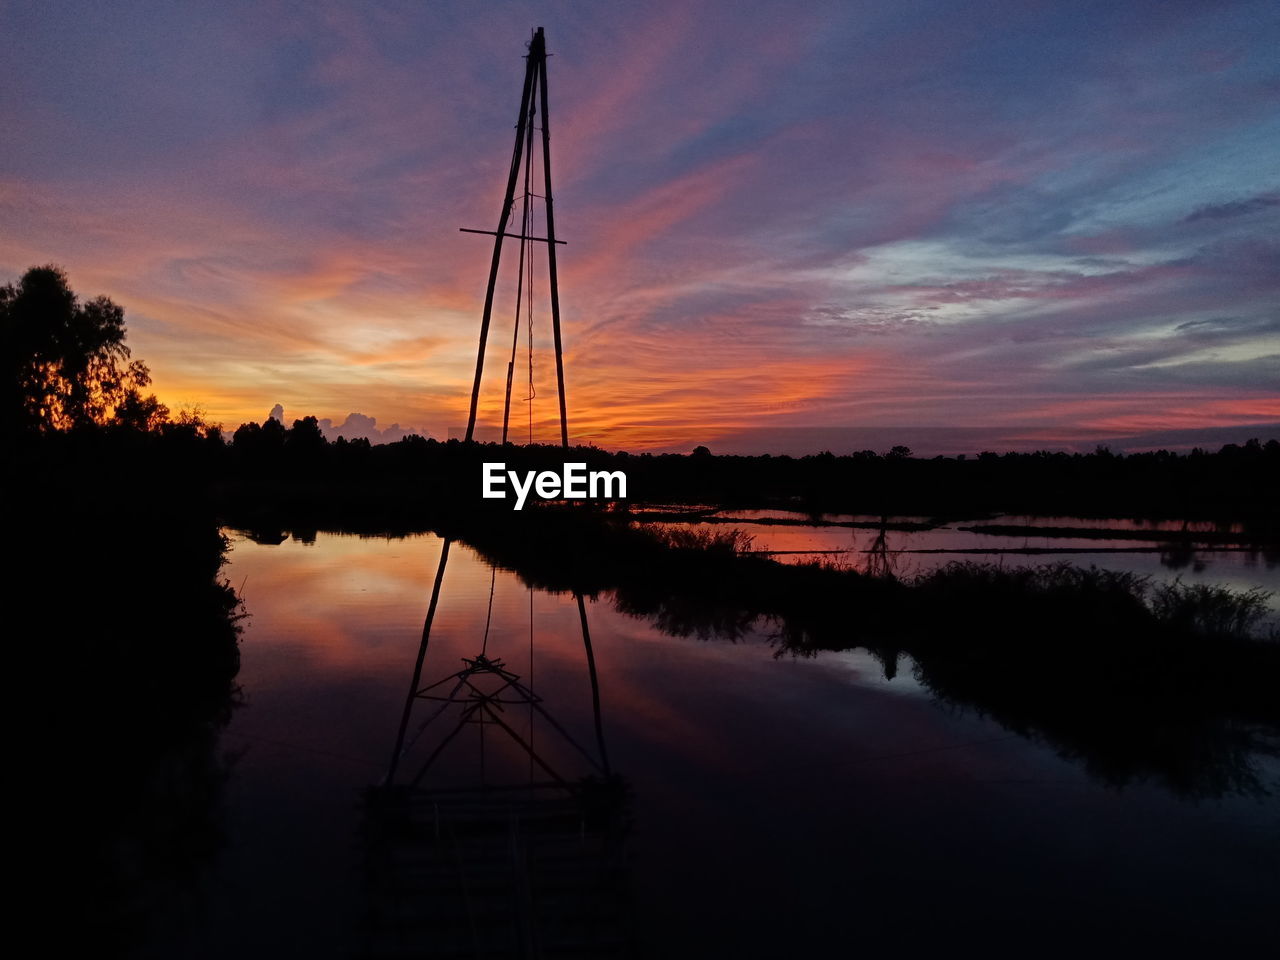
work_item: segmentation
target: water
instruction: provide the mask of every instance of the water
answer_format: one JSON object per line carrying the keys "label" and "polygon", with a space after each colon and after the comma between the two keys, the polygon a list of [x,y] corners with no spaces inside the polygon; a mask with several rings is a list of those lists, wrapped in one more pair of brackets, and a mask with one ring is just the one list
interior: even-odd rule
{"label": "water", "polygon": [[[774,957],[860,952],[914,956],[969,942],[994,954],[1247,947],[1269,942],[1280,883],[1280,819],[1274,795],[1192,796],[1151,780],[1110,787],[1088,771],[1087,758],[1065,759],[1041,737],[1022,735],[972,711],[936,705],[904,660],[892,681],[864,651],[828,653],[804,660],[780,654],[767,625],[753,625],[739,641],[666,635],[648,621],[619,613],[606,595],[586,602],[609,762],[630,784],[626,917],[618,927],[638,956]],[[223,801],[227,841],[210,868],[198,914],[155,934],[153,956],[358,955],[368,942],[361,792],[385,776],[410,681],[442,541],[433,535],[377,540],[330,534],[265,546],[234,533],[226,577],[244,592],[250,617],[242,640],[243,701],[222,738],[234,758]],[[494,571],[466,546],[453,543],[423,673],[424,681],[447,675],[485,647],[522,677],[571,737],[594,746],[591,689],[575,597],[529,591],[512,572]],[[479,730],[471,728],[450,745],[427,782],[454,785],[544,778],[509,736],[488,728],[481,769]],[[590,773],[584,758],[526,707],[511,707],[510,726],[566,777]],[[1280,764],[1256,753],[1246,758],[1262,784],[1280,789]],[[423,757],[421,740],[401,763],[407,772]]]}
{"label": "water", "polygon": [[[885,562],[899,577],[921,574],[958,559],[1022,567],[1066,560],[1075,565],[1132,571],[1165,582],[1180,578],[1183,582],[1219,585],[1242,591],[1256,589],[1271,592],[1269,625],[1280,625],[1280,550],[1196,541],[1193,534],[1242,534],[1240,524],[1061,517],[998,516],[990,519],[945,521],[926,530],[877,529],[883,518],[869,515],[823,515],[824,524],[814,524],[801,512],[774,509],[721,511],[714,514],[719,521],[678,524],[683,528],[721,533],[737,528],[752,537],[752,549],[768,553],[783,564],[820,560],[863,570],[884,568]],[[1114,531],[1138,536],[1144,533],[1189,531],[1194,537],[1188,546],[1152,539],[1049,536],[1032,532],[1018,535],[982,533],[963,528],[985,525],[1072,528]],[[892,524],[930,524],[929,517],[885,517]],[[780,519],[784,524],[761,522]]]}

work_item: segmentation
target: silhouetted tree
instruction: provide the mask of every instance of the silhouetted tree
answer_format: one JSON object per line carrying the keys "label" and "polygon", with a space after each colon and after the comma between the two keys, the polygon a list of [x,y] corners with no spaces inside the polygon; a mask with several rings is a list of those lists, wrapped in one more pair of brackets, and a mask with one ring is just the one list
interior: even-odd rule
{"label": "silhouetted tree", "polygon": [[248,422],[240,425],[233,434],[232,441],[233,447],[239,450],[245,450],[253,447],[261,434],[261,426],[254,422]]}
{"label": "silhouetted tree", "polygon": [[152,431],[157,429],[168,421],[169,409],[160,403],[154,395],[144,397],[136,390],[130,390],[116,407],[114,413],[114,421],[122,426],[143,431]]}
{"label": "silhouetted tree", "polygon": [[279,457],[284,449],[286,438],[286,431],[282,423],[273,417],[269,417],[261,424],[251,422],[242,424],[233,434],[232,443],[238,454],[251,459],[258,458],[270,459]]}
{"label": "silhouetted tree", "polygon": [[168,411],[152,396],[144,398],[140,391],[151,382],[146,364],[132,359],[127,345],[123,309],[104,296],[83,303],[70,288],[63,269],[50,265],[29,269],[17,283],[0,287],[0,332],[4,345],[4,419],[7,432],[64,430],[85,425],[117,421],[146,429],[165,419]]}
{"label": "silhouetted tree", "polygon": [[287,432],[286,445],[291,451],[302,454],[314,452],[324,448],[327,443],[318,425],[318,419],[314,416],[307,416],[301,419],[295,420],[291,429]]}
{"label": "silhouetted tree", "polygon": [[193,407],[181,409],[176,418],[167,424],[166,431],[171,435],[185,435],[190,437],[201,438],[220,444],[223,442],[221,425],[209,423],[201,406],[197,405]]}
{"label": "silhouetted tree", "polygon": [[284,445],[287,431],[282,422],[274,417],[268,417],[261,426],[261,438],[263,447],[267,449],[281,449]]}

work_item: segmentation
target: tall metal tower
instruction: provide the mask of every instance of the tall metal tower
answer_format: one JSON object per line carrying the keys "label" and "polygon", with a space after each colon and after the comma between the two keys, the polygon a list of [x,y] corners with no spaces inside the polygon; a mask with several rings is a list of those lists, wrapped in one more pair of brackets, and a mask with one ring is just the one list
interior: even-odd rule
{"label": "tall metal tower", "polygon": [[[538,27],[530,41],[511,164],[497,229],[492,231],[461,228],[463,232],[488,234],[495,237],[481,323],[477,360],[465,440],[473,439],[496,285],[505,239],[519,240],[519,270],[515,328],[507,371],[502,440],[507,442],[516,354],[519,337],[520,313],[524,295],[529,298],[529,337],[532,333],[533,243],[545,243],[557,381],[562,446],[569,446],[568,436],[556,253],[556,246],[565,242],[556,239],[553,206],[545,40],[543,28]],[[531,236],[532,212],[530,201],[539,195],[533,193],[534,131],[541,130],[543,187],[542,199],[545,213],[546,237]],[[523,177],[522,217],[519,231],[509,231],[516,196],[516,187],[522,173]],[[540,124],[536,123],[540,109]]]}
{"label": "tall metal tower", "polygon": [[[427,660],[452,540],[443,541],[416,658],[385,780],[367,792],[365,809],[368,956],[622,957],[631,955],[624,839],[629,828],[627,787],[610,766],[603,731],[600,694],[584,596],[575,592],[592,707],[595,748],[564,725],[534,689],[534,588],[529,586],[528,672],[521,677],[498,653],[513,648],[514,635],[492,627],[497,568],[492,564],[488,609],[475,654],[432,681]],[[494,236],[466,434],[473,441],[496,286],[505,240],[519,241],[515,322],[507,371],[502,440],[508,440],[513,382],[522,316],[526,323],[532,401],[532,314],[535,245],[545,243],[559,402],[561,444],[568,445],[556,249],[551,179],[545,39],[539,27],[530,42],[509,176],[496,230],[462,230]],[[456,782],[458,769],[443,778],[437,762],[453,743],[455,754],[471,732],[479,749],[480,782]],[[486,729],[496,739],[499,783],[486,776]],[[542,132],[542,195],[534,193],[534,133]],[[533,203],[543,200],[546,236],[533,236]],[[528,778],[513,776],[512,743],[528,761]],[[512,224],[518,182],[523,183],[519,228]],[[551,731],[534,741],[535,721]],[[527,711],[527,729],[514,719]]]}

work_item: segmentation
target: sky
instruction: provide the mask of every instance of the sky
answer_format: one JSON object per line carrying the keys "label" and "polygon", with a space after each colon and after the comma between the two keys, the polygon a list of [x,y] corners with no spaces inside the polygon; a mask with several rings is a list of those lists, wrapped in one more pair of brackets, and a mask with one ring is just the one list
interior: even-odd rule
{"label": "sky", "polygon": [[[1269,2],[1018,2],[270,3],[0,3],[0,283],[39,263],[61,264],[81,296],[107,295],[125,308],[131,349],[150,366],[160,400],[232,427],[280,407],[286,420],[310,414],[377,440],[417,432],[443,438],[465,425],[492,240],[458,228],[495,229],[510,159],[527,43],[534,26],[546,27],[553,181],[571,438],[609,448],[805,453],[908,445],[925,454],[1000,449],[1184,446],[1280,436],[1280,4]],[[553,442],[558,434],[543,251],[536,250],[532,403],[522,340],[515,436]],[[515,244],[508,241],[481,398],[482,437],[498,425],[515,312]]]}

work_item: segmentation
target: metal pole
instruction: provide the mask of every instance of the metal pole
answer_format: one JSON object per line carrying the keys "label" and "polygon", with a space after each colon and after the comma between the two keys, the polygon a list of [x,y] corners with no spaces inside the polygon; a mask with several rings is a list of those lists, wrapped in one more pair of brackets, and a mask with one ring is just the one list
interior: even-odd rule
{"label": "metal pole", "polygon": [[602,766],[605,774],[609,776],[610,770],[602,725],[600,698],[597,674],[583,596],[580,592],[575,594],[580,617],[583,637],[589,672],[592,695],[595,728]]}
{"label": "metal pole", "polygon": [[[528,60],[511,166],[493,250],[480,331],[477,363],[470,402],[469,416],[465,440],[469,442],[473,439],[488,334],[504,233],[514,200],[514,191],[518,176],[535,71],[535,57],[532,46]],[[538,42],[539,34],[534,41],[541,48]]]}
{"label": "metal pole", "polygon": [[549,134],[549,122],[545,42],[542,27],[537,29],[530,51],[530,65],[537,61],[539,76],[539,84],[542,120],[543,163],[544,171],[544,197],[546,217],[548,261],[553,333],[558,387],[562,442],[563,447],[569,447],[563,363],[553,207]]}
{"label": "metal pole", "polygon": [[[514,369],[520,325],[526,250],[531,239],[528,235],[531,229],[530,212],[531,178],[533,138],[533,112],[531,108],[529,118],[524,155],[524,194],[523,198],[517,290],[511,358],[508,365],[505,389],[502,438],[502,443],[506,445],[508,438],[510,405]],[[533,292],[531,285],[528,295],[532,298]]]}
{"label": "metal pole", "polygon": [[431,628],[437,608],[444,574],[451,543],[451,539],[444,539],[428,609],[423,628],[421,642],[394,749],[385,783],[389,786],[393,783],[404,746],[404,741],[414,702],[417,696],[423,666],[428,646]]}
{"label": "metal pole", "polygon": [[[512,385],[513,384],[514,360],[508,362],[505,390],[502,436],[500,441],[505,445],[508,441],[509,416]],[[515,335],[518,339],[519,325],[517,321]],[[513,356],[516,349],[516,343],[513,339]]]}

